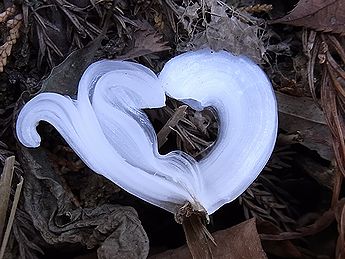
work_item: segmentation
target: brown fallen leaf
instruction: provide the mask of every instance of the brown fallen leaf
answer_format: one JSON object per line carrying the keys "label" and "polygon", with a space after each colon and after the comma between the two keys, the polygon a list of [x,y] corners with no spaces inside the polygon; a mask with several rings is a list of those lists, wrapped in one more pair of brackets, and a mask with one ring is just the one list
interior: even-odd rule
{"label": "brown fallen leaf", "polygon": [[343,0],[300,0],[294,9],[290,13],[283,17],[279,19],[273,21],[272,23],[282,23],[297,26],[302,26],[320,31],[336,33],[343,35],[345,34],[345,5]]}
{"label": "brown fallen leaf", "polygon": [[163,35],[159,34],[148,22],[137,21],[138,27],[139,27],[133,34],[132,46],[130,46],[128,52],[123,55],[117,57],[117,59],[131,59],[146,55],[172,49],[167,45],[167,42],[162,41]]}
{"label": "brown fallen leaf", "polygon": [[294,133],[298,132],[298,134],[301,139],[301,144],[312,150],[317,151],[320,156],[325,159],[330,160],[334,158],[332,146],[332,140],[330,131],[325,121],[323,113],[320,109],[314,102],[312,98],[306,97],[296,97],[278,92],[276,92],[279,112],[279,127],[289,133]]}
{"label": "brown fallen leaf", "polygon": [[295,156],[294,160],[303,170],[321,185],[331,190],[333,189],[335,180],[336,168],[332,166],[327,167],[314,158],[309,154],[306,154],[302,156]]}
{"label": "brown fallen leaf", "polygon": [[68,244],[76,249],[83,247],[90,249],[97,249],[97,256],[102,259],[113,258],[123,258],[130,259],[147,257],[149,250],[148,238],[143,228],[136,212],[133,208],[119,205],[105,204],[86,208],[76,207],[61,184],[61,180],[52,168],[43,149],[30,150],[21,146],[18,157],[25,173],[25,179],[23,187],[23,195],[24,199],[16,213],[13,229],[14,236],[20,246],[20,258],[36,258],[35,254],[42,253],[45,248],[54,246],[58,247]]}
{"label": "brown fallen leaf", "polygon": [[53,68],[50,74],[42,83],[42,92],[54,92],[68,95],[72,96],[76,94],[79,80],[81,76],[84,71],[93,61],[95,53],[100,46],[103,39],[104,39],[104,35],[102,34],[96,38],[83,48],[75,51],[70,54],[64,61],[57,66]]}
{"label": "brown fallen leaf", "polygon": [[[254,218],[253,218],[228,229],[215,232],[213,235],[218,246],[212,249],[213,256],[215,259],[220,258],[229,259],[248,258],[263,259],[267,257],[261,245],[260,239],[256,227],[256,222]],[[160,254],[149,257],[151,259],[185,259],[192,258],[188,248],[185,244],[185,246],[173,250],[169,250]]]}

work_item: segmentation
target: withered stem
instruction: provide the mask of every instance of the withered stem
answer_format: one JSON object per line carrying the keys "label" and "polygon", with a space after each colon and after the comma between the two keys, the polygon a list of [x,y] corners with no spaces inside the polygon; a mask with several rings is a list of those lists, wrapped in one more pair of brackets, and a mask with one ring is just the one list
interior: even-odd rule
{"label": "withered stem", "polygon": [[207,216],[206,212],[198,210],[193,209],[193,206],[188,202],[181,207],[175,215],[175,219],[177,223],[182,224],[188,246],[192,256],[195,259],[213,259],[212,248],[216,246],[215,241],[210,232],[206,229]]}

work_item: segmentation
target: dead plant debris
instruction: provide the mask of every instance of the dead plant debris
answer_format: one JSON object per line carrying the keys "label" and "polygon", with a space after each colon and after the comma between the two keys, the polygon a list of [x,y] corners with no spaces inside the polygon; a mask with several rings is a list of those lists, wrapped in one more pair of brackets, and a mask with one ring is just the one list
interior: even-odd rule
{"label": "dead plant debris", "polygon": [[[35,94],[42,91],[51,91],[71,95],[75,94],[80,76],[90,63],[101,58],[127,59],[144,64],[159,72],[165,62],[179,52],[208,46],[216,50],[224,49],[239,55],[246,55],[261,65],[268,75],[275,89],[278,103],[280,124],[276,147],[267,165],[258,178],[239,199],[225,206],[211,216],[208,228],[215,238],[218,247],[211,247],[213,258],[345,258],[344,198],[342,185],[345,174],[345,116],[345,74],[344,5],[341,0],[300,0],[295,7],[288,1],[171,0],[135,1],[83,0],[13,1],[7,0],[0,3],[0,150],[1,171],[0,190],[0,258],[42,258],[59,257],[86,258],[187,258],[191,256],[186,246],[182,227],[175,223],[172,215],[138,200],[102,177],[91,172],[69,148],[54,129],[44,124],[39,126],[42,137],[42,147],[32,151],[16,143],[13,124],[22,105]],[[167,107],[145,111],[155,127],[158,136],[159,150],[162,154],[179,148],[197,159],[205,157],[212,148],[218,135],[217,113],[211,108],[197,112],[175,100],[167,98]],[[281,19],[269,20],[279,14]]]}
{"label": "dead plant debris", "polygon": [[0,65],[0,72],[3,72],[4,68],[5,65],[6,67],[8,57],[11,55],[12,49],[14,44],[16,44],[18,37],[19,39],[20,29],[22,24],[22,20],[23,18],[22,14],[18,14],[11,18],[10,17],[16,13],[16,6],[12,6],[8,8],[2,13],[0,13],[0,22],[2,23],[6,22],[6,27],[7,27],[9,31],[4,44],[0,46],[0,58],[1,56]]}
{"label": "dead plant debris", "polygon": [[345,8],[344,4],[342,0],[325,0],[327,1],[319,0],[300,0],[294,9],[290,13],[283,17],[274,21],[274,23],[283,23],[292,25],[297,26],[301,26],[313,29],[317,31],[337,33],[343,35],[345,34]]}

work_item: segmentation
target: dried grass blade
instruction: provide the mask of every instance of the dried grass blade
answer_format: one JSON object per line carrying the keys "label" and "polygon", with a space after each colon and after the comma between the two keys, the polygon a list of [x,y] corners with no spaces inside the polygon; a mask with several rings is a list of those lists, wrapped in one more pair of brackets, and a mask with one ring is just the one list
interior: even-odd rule
{"label": "dried grass blade", "polygon": [[345,131],[344,123],[341,115],[338,114],[337,104],[336,97],[336,87],[335,83],[336,81],[333,77],[330,66],[328,64],[326,69],[324,71],[325,75],[325,79],[322,84],[321,91],[321,100],[328,123],[333,136],[333,143],[335,154],[336,159],[340,170],[345,176],[345,159],[344,155],[345,149],[345,145],[343,132]]}
{"label": "dried grass blade", "polygon": [[0,252],[0,259],[3,259],[5,251],[10,234],[11,229],[12,229],[14,218],[19,200],[23,184],[23,177],[20,177],[20,181],[17,185],[15,193],[14,200],[12,204],[11,210],[7,225],[3,240],[1,245]]}
{"label": "dried grass blade", "polygon": [[333,35],[328,34],[327,37],[330,41],[330,42],[338,53],[340,57],[341,58],[343,63],[345,63],[345,51],[340,43],[337,38]]}
{"label": "dried grass blade", "polygon": [[338,80],[337,79],[336,75],[334,73],[334,69],[336,73],[338,73],[345,81],[345,72],[341,67],[333,58],[329,52],[327,54],[327,59],[328,63],[327,65],[328,71],[332,80],[334,86],[339,94],[341,94],[344,98],[345,96],[345,90]]}
{"label": "dried grass blade", "polygon": [[314,46],[311,52],[311,57],[309,58],[308,65],[308,79],[310,90],[312,97],[317,104],[319,104],[318,98],[317,98],[315,90],[314,77],[314,70],[316,59],[320,46],[320,41],[318,37],[317,37],[315,41]]}
{"label": "dried grass blade", "polygon": [[3,228],[5,224],[6,217],[9,200],[10,196],[11,188],[11,184],[13,176],[15,158],[16,157],[13,156],[6,158],[2,174],[0,180],[0,198],[1,196],[0,205],[0,241],[2,237],[4,229]]}
{"label": "dried grass blade", "polygon": [[172,127],[176,126],[179,121],[185,116],[185,112],[187,108],[187,105],[183,105],[178,108],[177,109],[173,115],[167,122],[159,132],[157,135],[159,146],[159,148],[163,146],[167,140],[167,137],[171,131],[171,127]]}

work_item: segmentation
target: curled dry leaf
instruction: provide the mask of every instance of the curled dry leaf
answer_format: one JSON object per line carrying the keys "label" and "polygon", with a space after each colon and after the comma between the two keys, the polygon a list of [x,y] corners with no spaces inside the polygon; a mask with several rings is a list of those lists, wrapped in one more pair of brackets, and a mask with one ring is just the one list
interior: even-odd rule
{"label": "curled dry leaf", "polygon": [[320,31],[338,33],[344,35],[345,33],[345,5],[343,0],[300,0],[294,9],[287,15],[279,19],[273,21],[273,23],[282,23],[297,26],[301,26],[313,29]]}
{"label": "curled dry leaf", "polygon": [[[26,176],[23,187],[23,196],[25,197],[19,211],[26,213],[19,213],[15,221],[14,230],[15,236],[20,246],[20,258],[37,258],[33,255],[50,246],[59,246],[63,244],[70,244],[76,248],[85,247],[89,249],[98,248],[97,253],[99,258],[146,258],[149,250],[148,238],[143,228],[136,212],[133,208],[116,205],[106,204],[93,208],[86,208],[76,207],[69,198],[67,193],[62,186],[61,180],[52,169],[43,150],[31,150],[24,148],[20,148],[20,159]],[[27,234],[28,232],[35,233],[35,239],[31,239],[32,234]],[[44,196],[44,202],[41,201]]]}

